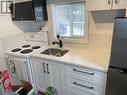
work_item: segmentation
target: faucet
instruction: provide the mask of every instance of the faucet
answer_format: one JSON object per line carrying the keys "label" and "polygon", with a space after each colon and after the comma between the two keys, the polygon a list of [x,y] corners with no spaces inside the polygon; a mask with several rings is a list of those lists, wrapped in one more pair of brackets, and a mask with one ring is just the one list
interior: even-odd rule
{"label": "faucet", "polygon": [[63,43],[60,37],[60,35],[57,35],[57,39],[60,41],[56,42],[58,41],[54,41],[52,42],[53,46],[54,44],[58,44],[61,49],[63,47]]}

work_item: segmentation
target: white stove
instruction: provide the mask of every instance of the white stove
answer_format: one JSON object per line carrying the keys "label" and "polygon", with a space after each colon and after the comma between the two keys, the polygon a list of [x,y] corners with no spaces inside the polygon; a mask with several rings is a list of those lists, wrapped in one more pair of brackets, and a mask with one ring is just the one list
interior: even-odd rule
{"label": "white stove", "polygon": [[43,47],[45,46],[41,46],[37,45],[38,46],[34,45],[30,45],[26,44],[28,45],[23,45],[9,50],[5,53],[8,55],[19,57],[25,58],[29,58],[32,53],[38,50]]}
{"label": "white stove", "polygon": [[[36,92],[35,76],[34,78],[33,71],[30,56],[30,55],[38,50],[39,50],[44,47],[48,45],[47,36],[44,36],[44,33],[35,33],[35,36],[34,34],[30,34],[28,33],[27,35],[25,34],[27,38],[25,39],[27,39],[26,44],[15,48],[11,49],[6,52],[6,57],[8,69],[10,73],[10,75],[11,81],[13,85],[17,85],[20,84],[20,80],[24,80],[32,84],[34,92],[35,90]],[[40,40],[41,34],[43,34],[43,39]],[[45,35],[47,34],[45,31]]]}
{"label": "white stove", "polygon": [[33,74],[33,68],[32,70],[30,55],[40,49],[42,46],[25,45],[24,45],[20,46],[17,48],[12,49],[7,51],[6,53],[6,57],[8,69],[10,73],[10,75],[11,81],[13,85],[20,85],[20,80],[24,80],[32,84],[34,92],[35,90],[36,92],[36,86],[35,81],[34,77],[35,78]]}

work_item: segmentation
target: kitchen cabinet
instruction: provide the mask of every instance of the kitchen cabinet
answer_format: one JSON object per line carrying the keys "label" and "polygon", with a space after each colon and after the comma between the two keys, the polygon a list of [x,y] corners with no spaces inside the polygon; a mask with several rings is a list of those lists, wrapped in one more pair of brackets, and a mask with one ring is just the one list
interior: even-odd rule
{"label": "kitchen cabinet", "polygon": [[127,8],[127,0],[113,0],[113,9],[123,9]]}
{"label": "kitchen cabinet", "polygon": [[39,91],[43,91],[47,86],[51,86],[56,88],[58,91],[58,95],[105,95],[105,91],[106,79],[107,74],[104,72],[99,71],[90,69],[87,68],[70,65],[62,64],[58,62],[54,63],[54,61],[49,61],[45,59],[41,58],[32,57],[32,61],[35,79],[36,81],[37,88]]}
{"label": "kitchen cabinet", "polygon": [[43,67],[44,66],[43,61],[38,59],[33,59],[32,62],[33,69],[34,71],[34,75],[36,83],[37,89],[39,90],[43,90],[46,86],[46,81],[45,83],[46,79],[46,77],[45,79],[46,75]]}
{"label": "kitchen cabinet", "polygon": [[98,71],[85,68],[83,68],[75,66],[71,66],[67,65],[66,67],[65,65],[65,77],[66,83],[65,81],[66,85],[66,95],[105,95],[105,85],[106,77],[106,73],[100,72]]}
{"label": "kitchen cabinet", "polygon": [[60,83],[61,85],[60,80],[60,65],[56,63],[52,62],[42,59],[32,58],[33,69],[34,71],[35,80],[37,85],[37,89],[40,91],[43,91],[46,87],[51,86],[57,89],[58,93],[58,95],[61,95],[61,88]]}
{"label": "kitchen cabinet", "polygon": [[127,0],[87,0],[86,5],[86,9],[87,11],[91,11],[104,10],[118,9],[125,9],[127,6]]}
{"label": "kitchen cabinet", "polygon": [[108,10],[112,8],[112,1],[108,0],[87,0],[86,3],[86,10],[89,11],[102,10]]}
{"label": "kitchen cabinet", "polygon": [[93,93],[88,92],[84,92],[74,89],[70,89],[67,91],[67,95],[98,95]]}

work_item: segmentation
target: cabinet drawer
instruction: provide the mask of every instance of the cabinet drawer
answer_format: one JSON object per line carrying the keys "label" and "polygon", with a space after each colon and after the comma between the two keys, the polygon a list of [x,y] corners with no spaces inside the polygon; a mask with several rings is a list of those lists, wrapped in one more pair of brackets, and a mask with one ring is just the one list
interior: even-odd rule
{"label": "cabinet drawer", "polygon": [[88,92],[84,92],[77,90],[73,89],[68,89],[67,94],[68,95],[98,95],[96,93]]}
{"label": "cabinet drawer", "polygon": [[101,82],[103,82],[105,78],[106,74],[103,72],[101,72],[89,69],[77,67],[75,66],[66,66],[66,68],[65,73],[76,78],[87,80],[89,83],[89,80],[92,84],[92,82],[95,83],[95,80],[97,84],[101,84]]}
{"label": "cabinet drawer", "polygon": [[86,81],[84,79],[80,80],[82,79],[74,79],[76,78],[69,76],[71,77],[68,77],[66,81],[66,85],[67,87],[81,91],[86,92],[88,91],[89,93],[89,91],[95,93],[99,93],[100,91],[100,89],[101,85],[97,85]]}

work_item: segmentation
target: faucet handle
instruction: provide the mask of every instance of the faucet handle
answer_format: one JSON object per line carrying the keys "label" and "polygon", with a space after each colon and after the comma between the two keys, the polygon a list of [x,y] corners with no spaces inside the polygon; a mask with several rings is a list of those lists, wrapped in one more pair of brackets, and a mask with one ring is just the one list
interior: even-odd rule
{"label": "faucet handle", "polygon": [[57,35],[57,39],[61,38],[60,37],[60,35]]}
{"label": "faucet handle", "polygon": [[52,44],[54,45],[55,43],[53,40]]}

